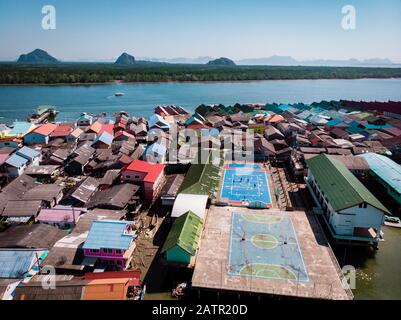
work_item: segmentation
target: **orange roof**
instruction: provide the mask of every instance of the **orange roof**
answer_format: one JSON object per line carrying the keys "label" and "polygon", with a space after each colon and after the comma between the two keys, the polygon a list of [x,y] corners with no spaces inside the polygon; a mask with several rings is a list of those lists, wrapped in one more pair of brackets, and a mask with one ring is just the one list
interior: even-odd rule
{"label": "orange roof", "polygon": [[98,134],[100,133],[102,129],[102,125],[99,121],[95,121],[89,128],[88,130],[90,130]]}
{"label": "orange roof", "polygon": [[46,124],[44,124],[33,130],[32,132],[34,132],[41,135],[47,136],[51,134],[57,127],[57,125],[56,124],[48,123]]}
{"label": "orange roof", "polygon": [[152,163],[140,160],[134,160],[126,169],[126,171],[134,171],[138,172],[147,173],[147,174],[144,178],[144,182],[151,182],[151,183],[155,182],[158,177],[162,174],[163,171],[165,166],[161,164]]}
{"label": "orange roof", "polygon": [[265,121],[270,122],[281,122],[285,120],[283,116],[276,114],[270,116],[266,118],[265,117]]}
{"label": "orange roof", "polygon": [[130,278],[118,278],[116,279],[100,279],[92,280],[88,283],[86,285],[83,291],[83,295],[82,300],[126,300],[127,292]]}

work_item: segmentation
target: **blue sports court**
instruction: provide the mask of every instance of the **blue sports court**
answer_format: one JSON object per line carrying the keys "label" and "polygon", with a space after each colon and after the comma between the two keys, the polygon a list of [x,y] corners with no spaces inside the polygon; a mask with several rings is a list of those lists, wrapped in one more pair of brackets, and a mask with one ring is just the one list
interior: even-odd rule
{"label": "blue sports court", "polygon": [[309,278],[295,231],[291,218],[287,216],[283,216],[257,213],[233,213],[232,218],[230,247],[229,258],[229,275],[265,278],[308,282]]}
{"label": "blue sports court", "polygon": [[224,173],[223,183],[221,188],[220,201],[231,205],[246,206],[250,207],[267,208],[272,206],[267,173],[262,164],[248,163],[230,163],[226,165]]}

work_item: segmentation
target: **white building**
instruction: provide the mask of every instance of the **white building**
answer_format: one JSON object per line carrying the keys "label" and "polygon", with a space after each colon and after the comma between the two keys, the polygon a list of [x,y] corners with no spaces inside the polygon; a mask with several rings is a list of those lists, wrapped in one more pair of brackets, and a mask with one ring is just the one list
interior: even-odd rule
{"label": "white building", "polygon": [[315,201],[319,208],[317,212],[322,213],[333,238],[341,242],[357,242],[376,245],[378,244],[381,229],[384,219],[384,215],[389,213],[380,201],[350,172],[342,162],[325,154],[306,160],[308,167],[308,173],[306,180],[307,185]]}
{"label": "white building", "polygon": [[176,198],[173,208],[172,213],[170,217],[177,218],[189,211],[191,211],[199,217],[204,220],[205,219],[206,211],[208,203],[208,196],[206,195],[186,194],[180,193]]}

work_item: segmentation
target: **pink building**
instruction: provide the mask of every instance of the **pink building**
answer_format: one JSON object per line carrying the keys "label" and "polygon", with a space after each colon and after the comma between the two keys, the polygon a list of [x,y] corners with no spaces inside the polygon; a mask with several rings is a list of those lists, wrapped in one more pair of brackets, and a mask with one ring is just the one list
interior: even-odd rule
{"label": "pink building", "polygon": [[135,234],[132,229],[132,222],[112,220],[98,220],[93,222],[87,238],[83,246],[84,252],[86,257],[96,258],[96,265],[103,267],[110,267],[114,269],[124,270],[129,267],[129,264],[132,258],[132,254],[135,248],[134,236]]}

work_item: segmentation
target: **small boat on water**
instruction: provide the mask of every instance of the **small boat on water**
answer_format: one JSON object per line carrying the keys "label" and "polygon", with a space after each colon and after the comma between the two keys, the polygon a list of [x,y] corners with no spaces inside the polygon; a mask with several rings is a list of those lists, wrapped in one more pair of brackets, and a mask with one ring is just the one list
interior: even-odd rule
{"label": "small boat on water", "polygon": [[125,96],[124,95],[124,93],[120,92],[116,92],[114,95],[117,97]]}
{"label": "small boat on water", "polygon": [[400,218],[386,215],[385,218],[384,224],[387,226],[392,227],[401,228],[401,220]]}

